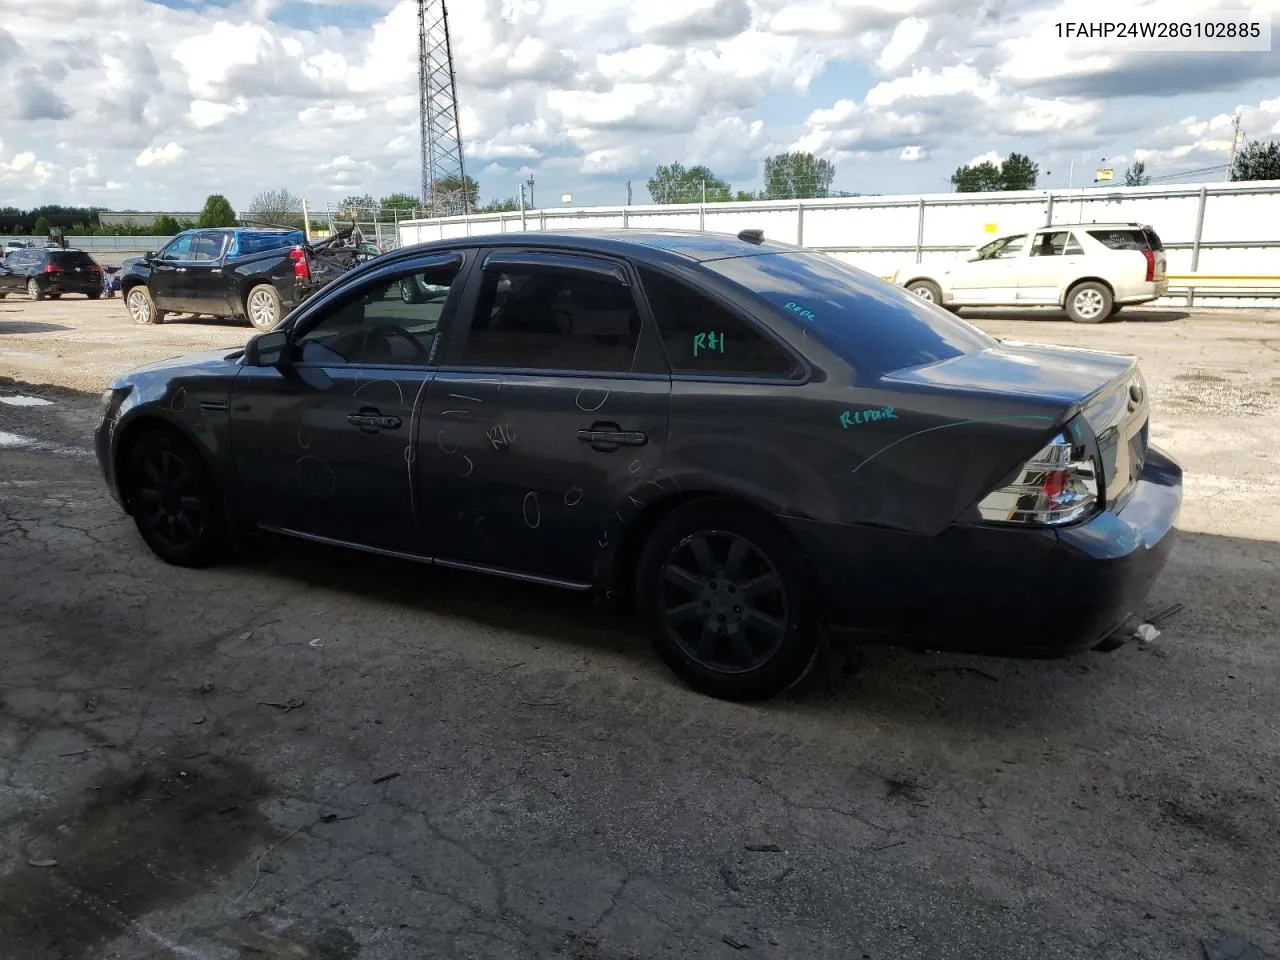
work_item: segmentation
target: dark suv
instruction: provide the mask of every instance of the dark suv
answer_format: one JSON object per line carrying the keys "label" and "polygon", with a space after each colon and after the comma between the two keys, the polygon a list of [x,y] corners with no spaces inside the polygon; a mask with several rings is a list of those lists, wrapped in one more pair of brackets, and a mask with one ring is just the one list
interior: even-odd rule
{"label": "dark suv", "polygon": [[54,299],[69,293],[83,294],[90,299],[98,299],[103,293],[103,278],[101,266],[87,253],[81,250],[58,247],[33,248],[10,252],[0,264],[0,296],[24,292],[33,300]]}

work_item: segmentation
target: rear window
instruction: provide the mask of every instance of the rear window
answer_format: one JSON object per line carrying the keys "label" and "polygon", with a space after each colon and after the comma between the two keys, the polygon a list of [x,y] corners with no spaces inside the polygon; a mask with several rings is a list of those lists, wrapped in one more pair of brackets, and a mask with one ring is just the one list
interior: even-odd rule
{"label": "rear window", "polygon": [[302,231],[292,231],[288,233],[277,233],[242,231],[234,238],[232,254],[247,255],[302,244],[305,240]]}
{"label": "rear window", "polygon": [[96,265],[89,254],[82,251],[71,251],[55,250],[48,253],[48,262],[65,268],[86,267],[91,267]]}
{"label": "rear window", "polygon": [[1164,248],[1159,237],[1150,227],[1140,228],[1097,230],[1089,230],[1089,235],[1113,250],[1130,250],[1143,251],[1148,249],[1161,252]]}
{"label": "rear window", "polygon": [[786,312],[811,335],[846,359],[862,377],[876,377],[898,369],[920,366],[987,349],[997,342],[980,330],[898,286],[820,253],[790,252],[707,261],[703,266],[749,289]]}

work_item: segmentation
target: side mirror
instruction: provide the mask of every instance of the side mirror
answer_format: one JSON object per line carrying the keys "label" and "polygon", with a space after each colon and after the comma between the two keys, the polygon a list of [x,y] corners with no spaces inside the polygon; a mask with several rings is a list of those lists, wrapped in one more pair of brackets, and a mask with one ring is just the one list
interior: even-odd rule
{"label": "side mirror", "polygon": [[246,344],[244,357],[246,365],[257,367],[281,367],[287,364],[290,344],[288,331],[271,331],[253,337]]}
{"label": "side mirror", "polygon": [[142,260],[148,263],[152,261],[156,258],[156,251],[147,251],[143,256]]}

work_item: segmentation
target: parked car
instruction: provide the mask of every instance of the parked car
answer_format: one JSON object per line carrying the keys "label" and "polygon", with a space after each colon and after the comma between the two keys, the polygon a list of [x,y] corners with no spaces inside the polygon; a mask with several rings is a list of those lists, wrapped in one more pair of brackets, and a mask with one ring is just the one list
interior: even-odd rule
{"label": "parked car", "polygon": [[[1149,404],[1142,376],[1133,357],[999,341],[911,293],[817,252],[765,241],[757,230],[737,235],[630,231],[476,236],[401,248],[349,272],[242,349],[209,351],[145,366],[113,380],[94,441],[107,486],[155,553],[169,563],[196,567],[224,559],[243,531],[260,531],[569,589],[612,594],[637,609],[662,657],[687,683],[714,696],[767,698],[798,682],[816,661],[822,628],[861,639],[1012,656],[1060,656],[1099,646],[1135,615],[1169,554],[1181,501],[1181,469],[1148,441]],[[448,289],[447,297],[406,304],[404,281]]]}
{"label": "parked car", "polygon": [[35,246],[31,241],[19,239],[13,239],[6,242],[0,252],[0,259],[2,259],[10,253],[20,250],[27,249]]}
{"label": "parked car", "polygon": [[67,293],[83,294],[90,299],[99,299],[103,290],[102,269],[86,251],[59,246],[33,247],[15,249],[7,254],[0,266],[0,297],[12,293],[24,293],[33,300],[56,299]]}
{"label": "parked car", "polygon": [[120,283],[126,306],[137,324],[162,323],[167,312],[246,319],[259,330],[271,330],[289,310],[366,257],[359,250],[343,247],[350,230],[315,245],[307,242],[302,231],[279,228],[192,229],[178,234],[161,250],[123,261]]}
{"label": "parked car", "polygon": [[1151,227],[1134,223],[1092,223],[1048,226],[1034,232],[1005,235],[953,258],[911,265],[894,273],[894,280],[925,299],[953,309],[965,306],[1062,306],[1074,322],[1098,323],[1116,315],[1123,306],[1152,302],[1167,294],[1166,254],[1160,238]]}

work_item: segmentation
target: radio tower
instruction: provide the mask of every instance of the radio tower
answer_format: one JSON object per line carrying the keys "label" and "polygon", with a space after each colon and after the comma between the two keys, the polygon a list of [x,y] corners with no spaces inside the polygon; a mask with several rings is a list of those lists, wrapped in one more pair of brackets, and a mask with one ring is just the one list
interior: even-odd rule
{"label": "radio tower", "polygon": [[469,213],[457,103],[456,88],[445,0],[418,0],[421,161],[422,171],[421,197],[429,218]]}

